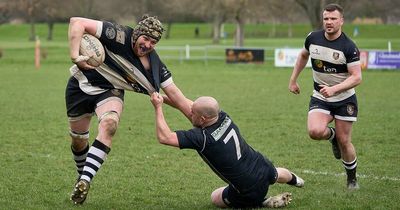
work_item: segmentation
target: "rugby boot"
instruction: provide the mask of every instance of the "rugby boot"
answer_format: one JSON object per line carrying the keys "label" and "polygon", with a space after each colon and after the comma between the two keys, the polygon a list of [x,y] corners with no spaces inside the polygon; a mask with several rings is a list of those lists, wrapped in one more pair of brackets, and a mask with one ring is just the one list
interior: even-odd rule
{"label": "rugby boot", "polygon": [[350,190],[358,190],[359,188],[359,186],[357,182],[356,173],[356,169],[351,169],[353,170],[346,170],[347,176],[347,189]]}
{"label": "rugby boot", "polygon": [[300,177],[293,173],[292,173],[296,178],[296,184],[294,186],[301,188],[304,187],[304,180]]}
{"label": "rugby boot", "polygon": [[286,193],[279,194],[275,196],[270,197],[268,198],[262,203],[263,207],[272,208],[279,208],[287,206],[291,201],[293,199],[291,198],[292,194],[288,192],[284,192]]}
{"label": "rugby boot", "polygon": [[76,182],[73,192],[71,194],[70,200],[72,200],[74,204],[83,204],[83,203],[86,199],[88,192],[90,188],[90,184],[88,181],[81,179]]}

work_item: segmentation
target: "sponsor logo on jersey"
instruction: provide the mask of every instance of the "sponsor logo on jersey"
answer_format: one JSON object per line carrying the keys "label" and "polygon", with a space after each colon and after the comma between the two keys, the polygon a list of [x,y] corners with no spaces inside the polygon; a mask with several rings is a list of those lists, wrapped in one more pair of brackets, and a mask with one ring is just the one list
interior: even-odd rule
{"label": "sponsor logo on jersey", "polygon": [[315,64],[317,68],[322,68],[323,66],[323,62],[321,60],[317,59],[315,61],[314,59],[314,64]]}
{"label": "sponsor logo on jersey", "polygon": [[215,140],[216,141],[218,141],[222,136],[231,124],[231,122],[232,122],[230,118],[226,117],[219,127],[213,132],[211,134]]}
{"label": "sponsor logo on jersey", "polygon": [[315,48],[313,52],[310,53],[317,55],[320,55],[318,48]]}
{"label": "sponsor logo on jersey", "polygon": [[331,73],[337,73],[337,69],[335,68],[329,68],[325,66],[324,66],[323,70],[324,68],[324,72]]}
{"label": "sponsor logo on jersey", "polygon": [[115,29],[111,27],[109,27],[107,28],[105,33],[107,38],[110,39],[114,39],[116,35]]}
{"label": "sponsor logo on jersey", "polygon": [[116,42],[123,44],[125,44],[125,32],[121,30],[117,29],[116,40]]}

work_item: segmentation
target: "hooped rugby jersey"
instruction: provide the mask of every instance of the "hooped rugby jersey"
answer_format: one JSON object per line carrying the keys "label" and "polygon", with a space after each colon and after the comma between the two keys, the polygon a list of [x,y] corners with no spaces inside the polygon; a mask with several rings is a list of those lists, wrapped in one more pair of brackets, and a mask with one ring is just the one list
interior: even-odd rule
{"label": "hooped rugby jersey", "polygon": [[240,192],[245,192],[256,186],[259,180],[263,179],[271,167],[266,162],[263,155],[255,150],[247,144],[241,135],[239,129],[229,116],[225,112],[221,111],[217,122],[212,125],[205,128],[194,128],[187,131],[183,130],[176,131],[180,149],[195,149],[202,158],[209,166],[221,179],[230,184],[237,190]]}
{"label": "hooped rugby jersey", "polygon": [[159,89],[166,87],[173,82],[171,73],[161,61],[154,49],[149,55],[151,70],[145,70],[137,55],[135,55],[132,48],[133,44],[132,36],[133,28],[108,22],[100,22],[97,28],[96,36],[104,46],[105,52],[105,60],[103,64],[93,70],[81,70],[74,64],[70,70],[72,75],[79,81],[80,88],[86,93],[90,95],[94,95],[102,93],[110,89],[122,89],[147,94],[151,93],[155,91],[159,92]]}
{"label": "hooped rugby jersey", "polygon": [[348,67],[355,65],[360,65],[360,54],[358,49],[352,40],[351,40],[343,33],[336,39],[332,41],[326,39],[324,35],[324,30],[318,30],[320,31],[311,32],[307,37],[304,44],[305,48],[310,54],[311,62],[313,71],[314,87],[313,96],[324,101],[334,102],[343,100],[355,94],[354,88],[342,92],[326,99],[318,90],[322,89],[318,86],[321,84],[329,86],[333,86],[342,82],[349,77]]}

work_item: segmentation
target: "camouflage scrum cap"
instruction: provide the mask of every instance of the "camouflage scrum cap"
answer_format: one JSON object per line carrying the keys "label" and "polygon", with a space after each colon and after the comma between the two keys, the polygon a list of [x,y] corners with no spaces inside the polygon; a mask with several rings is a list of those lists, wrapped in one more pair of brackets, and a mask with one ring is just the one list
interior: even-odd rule
{"label": "camouflage scrum cap", "polygon": [[158,19],[156,16],[152,16],[144,15],[139,22],[134,28],[132,38],[133,36],[133,40],[135,43],[139,36],[144,35],[148,36],[158,41],[161,39],[162,34],[164,30],[162,24]]}

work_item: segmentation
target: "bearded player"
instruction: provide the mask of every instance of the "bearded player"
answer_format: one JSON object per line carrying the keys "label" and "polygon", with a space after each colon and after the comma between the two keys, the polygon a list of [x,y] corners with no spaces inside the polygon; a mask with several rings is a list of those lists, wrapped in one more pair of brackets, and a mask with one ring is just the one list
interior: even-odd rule
{"label": "bearded player", "polygon": [[[70,127],[71,149],[78,173],[78,177],[71,195],[71,199],[74,204],[82,204],[86,199],[92,180],[104,162],[111,149],[112,140],[118,126],[123,108],[125,90],[148,94],[162,90],[167,95],[163,95],[165,103],[178,109],[190,120],[192,101],[186,98],[173,81],[171,73],[162,62],[154,49],[161,37],[164,30],[161,23],[157,18],[145,15],[134,28],[109,22],[77,17],[71,17],[68,35],[71,61],[75,64],[70,68],[71,76],[67,85],[65,94],[67,113]],[[93,35],[99,39],[105,50],[105,59],[103,64],[97,67],[93,67],[87,63],[88,57],[79,54],[80,42],[84,33]],[[98,119],[98,134],[90,146],[89,142],[89,130],[91,118],[95,114]]]}

